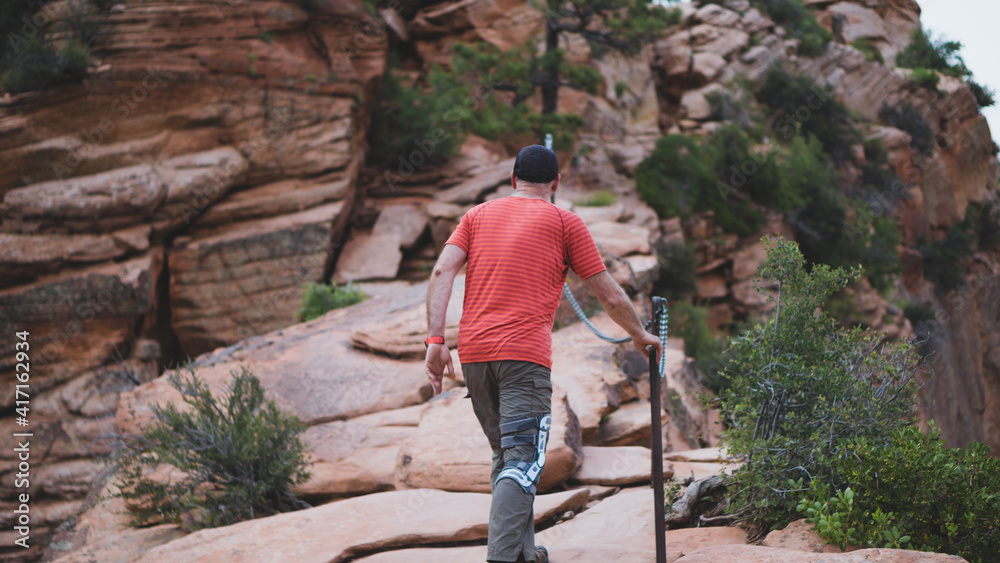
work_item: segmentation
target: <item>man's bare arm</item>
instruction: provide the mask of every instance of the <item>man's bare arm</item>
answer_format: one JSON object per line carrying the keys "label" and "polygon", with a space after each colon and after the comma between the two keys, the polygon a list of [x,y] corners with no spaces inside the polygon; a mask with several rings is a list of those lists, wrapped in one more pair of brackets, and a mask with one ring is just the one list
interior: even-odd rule
{"label": "man's bare arm", "polygon": [[[455,245],[446,244],[432,273],[428,289],[427,302],[428,336],[444,336],[448,301],[451,295],[454,279],[466,260],[466,253]],[[455,374],[448,343],[442,344],[433,343],[428,345],[425,361],[425,373],[432,386],[435,395],[441,392],[443,375],[446,368],[453,379]]]}
{"label": "man's bare arm", "polygon": [[443,249],[430,277],[426,304],[428,328],[427,336],[443,336],[445,330],[447,307],[451,295],[454,279],[466,260],[466,253],[460,248],[452,244],[446,244]]}
{"label": "man's bare arm", "polygon": [[658,354],[662,354],[662,347],[658,338],[646,331],[636,311],[624,290],[614,280],[607,270],[586,278],[584,281],[593,294],[597,297],[611,318],[632,337],[634,346],[641,352],[646,353],[646,346],[652,345],[658,350]]}

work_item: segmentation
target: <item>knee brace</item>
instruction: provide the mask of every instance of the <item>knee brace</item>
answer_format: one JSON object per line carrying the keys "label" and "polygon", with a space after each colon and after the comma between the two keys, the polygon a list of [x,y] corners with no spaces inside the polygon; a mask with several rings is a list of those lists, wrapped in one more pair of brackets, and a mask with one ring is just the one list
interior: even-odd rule
{"label": "knee brace", "polygon": [[[551,428],[551,415],[547,414],[541,417],[530,417],[501,424],[501,447],[506,449],[514,446],[531,444],[537,446],[534,458],[531,464],[518,460],[509,460],[498,476],[494,485],[502,479],[508,478],[513,480],[529,494],[534,494],[539,477],[545,463],[545,454],[549,429]],[[532,430],[532,434],[520,434],[528,430]]]}

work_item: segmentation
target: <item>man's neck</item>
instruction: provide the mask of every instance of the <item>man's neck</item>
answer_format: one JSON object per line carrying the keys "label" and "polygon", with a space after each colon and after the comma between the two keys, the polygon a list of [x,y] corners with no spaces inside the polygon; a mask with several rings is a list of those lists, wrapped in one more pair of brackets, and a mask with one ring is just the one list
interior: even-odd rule
{"label": "man's neck", "polygon": [[519,189],[512,194],[512,196],[533,199],[542,199],[548,201],[552,195],[550,193],[544,194],[536,192]]}

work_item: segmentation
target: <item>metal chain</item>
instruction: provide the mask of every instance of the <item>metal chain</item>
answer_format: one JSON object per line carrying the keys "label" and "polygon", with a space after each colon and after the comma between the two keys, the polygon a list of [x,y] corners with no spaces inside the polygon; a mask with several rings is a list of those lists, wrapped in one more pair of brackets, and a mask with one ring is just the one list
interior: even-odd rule
{"label": "metal chain", "polygon": [[[581,321],[598,337],[608,342],[617,344],[631,342],[632,338],[628,336],[621,338],[617,338],[609,336],[603,333],[590,321],[570,290],[568,283],[564,283],[563,293],[568,299],[571,306]],[[658,319],[651,319],[647,326],[647,330],[657,328],[651,325],[658,324],[660,329],[657,331],[661,344],[662,349],[665,350],[666,346],[668,327],[668,314],[666,306],[660,308],[660,314]],[[665,354],[661,354],[659,359],[660,367],[660,375],[664,378],[665,358]]]}

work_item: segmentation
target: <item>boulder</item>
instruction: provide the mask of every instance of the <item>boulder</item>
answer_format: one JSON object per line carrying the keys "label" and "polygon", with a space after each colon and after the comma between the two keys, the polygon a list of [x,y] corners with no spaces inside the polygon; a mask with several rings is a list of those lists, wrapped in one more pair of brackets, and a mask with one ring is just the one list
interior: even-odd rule
{"label": "boulder", "polygon": [[737,281],[743,281],[755,276],[759,267],[765,260],[767,256],[766,251],[762,243],[757,242],[736,252],[733,256],[733,278]]}
{"label": "boulder", "polygon": [[[361,326],[351,334],[351,342],[356,348],[400,358],[424,359],[426,352],[424,342],[427,328],[425,300],[421,300],[406,307],[397,309],[387,316],[373,320]],[[452,349],[457,344],[458,328],[464,297],[464,274],[455,277],[446,315],[445,341]],[[460,371],[460,365],[457,357],[453,357],[456,372]]]}
{"label": "boulder", "polygon": [[788,524],[784,529],[771,531],[762,542],[763,546],[804,552],[819,553],[843,553],[838,546],[827,542],[813,529],[813,525],[808,523],[805,519],[800,519]]}
{"label": "boulder", "polygon": [[703,448],[694,450],[674,451],[668,453],[664,455],[664,459],[672,461],[693,462],[724,462],[730,459],[723,448],[715,447],[710,448]]}
{"label": "boulder", "polygon": [[709,94],[724,92],[724,88],[717,83],[713,83],[701,88],[685,92],[681,99],[681,105],[688,119],[697,120],[704,120],[712,117],[713,109],[708,99]]}
{"label": "boulder", "polygon": [[407,205],[390,205],[381,210],[373,229],[373,236],[386,235],[394,235],[398,238],[400,246],[404,249],[411,249],[428,226],[428,215],[418,207]]}
{"label": "boulder", "polygon": [[[573,480],[588,485],[623,486],[650,482],[651,476],[651,454],[649,448],[633,446],[607,447],[583,446],[583,463],[573,476]],[[668,479],[674,475],[668,463],[664,468],[664,478]]]}
{"label": "boulder", "polygon": [[[566,390],[568,401],[579,421],[584,441],[591,443],[599,428],[601,419],[621,404],[623,395],[630,394],[634,396],[633,384],[616,364],[614,357],[615,346],[599,339],[582,323],[576,323],[552,333],[553,355],[552,377],[553,385]],[[624,333],[604,312],[589,319],[597,328],[606,334],[619,335]]]}
{"label": "boulder", "polygon": [[[307,497],[327,498],[340,495],[365,494],[394,488],[396,461],[401,444],[417,430],[415,426],[390,424],[396,421],[388,412],[368,416],[382,415],[381,421],[374,419],[365,420],[365,416],[345,421],[335,421],[310,427],[303,434],[302,441],[310,460],[309,470],[312,475],[307,482],[296,487],[295,493]],[[398,409],[406,412],[411,408]]]}
{"label": "boulder", "polygon": [[696,52],[692,57],[692,61],[689,74],[694,85],[700,85],[709,83],[715,79],[726,65],[726,60],[721,56],[712,52]]}
{"label": "boulder", "polygon": [[320,279],[328,253],[333,225],[345,208],[341,201],[293,214],[242,222],[213,229],[197,230],[191,239],[178,240],[169,255],[171,311],[171,324],[178,337],[182,353],[192,356],[291,324],[301,303],[302,285]]}
{"label": "boulder", "polygon": [[[752,545],[742,546],[722,545],[690,551],[676,561],[680,563],[811,563],[817,562],[817,556],[812,553]],[[859,563],[877,561],[884,563],[958,563],[966,561],[958,556],[893,549],[865,549],[849,553],[833,554],[824,554],[821,559],[825,563]]]}
{"label": "boulder", "polygon": [[722,298],[728,294],[728,290],[725,277],[717,273],[708,273],[697,277],[696,291],[699,298],[706,299]]}
{"label": "boulder", "polygon": [[[422,415],[416,432],[405,441],[400,449],[396,470],[398,488],[415,488],[428,487],[444,490],[486,492],[491,491],[492,450],[472,409],[471,401],[465,400],[466,390],[461,388],[443,394],[428,403]],[[565,392],[554,388],[552,402],[552,428],[550,432],[545,465],[539,483],[539,490],[545,491],[565,481],[577,471],[582,461],[582,447],[579,426],[566,400]]]}
{"label": "boulder", "polygon": [[606,417],[600,424],[598,432],[594,440],[594,445],[605,446],[649,446],[651,437],[651,407],[648,400],[642,399],[626,403]]}
{"label": "boulder", "polygon": [[609,254],[622,257],[632,254],[649,254],[651,250],[649,242],[650,234],[649,230],[635,225],[606,221],[599,221],[588,225],[591,234],[600,249]]}
{"label": "boulder", "polygon": [[[143,256],[119,263],[91,266],[41,278],[31,284],[0,290],[0,329],[11,335],[18,331],[29,332],[32,393],[38,393],[100,366],[113,357],[116,350],[127,350],[128,344],[144,327],[153,324],[156,308],[156,282],[162,267],[162,249],[158,248]],[[0,381],[13,385],[16,362],[13,340],[0,354]],[[14,393],[0,397],[0,406],[8,407],[14,404]]]}
{"label": "boulder", "polygon": [[456,204],[475,204],[481,202],[482,198],[489,192],[504,184],[509,184],[515,159],[511,158],[485,167],[470,178],[456,185],[435,194],[435,199],[442,202]]}
{"label": "boulder", "polygon": [[[340,501],[309,509],[248,521],[225,527],[201,530],[150,550],[137,559],[137,563],[155,562],[159,563],[233,560],[256,562],[291,560],[302,562],[339,562],[386,549],[450,542],[481,540],[486,538],[491,498],[489,494],[447,492],[429,489],[420,489],[372,494]],[[558,513],[582,508],[589,498],[589,491],[582,489],[535,497],[535,520],[543,521]],[[298,538],[293,542],[285,541],[291,537]]]}
{"label": "boulder", "polygon": [[843,24],[841,30],[844,40],[849,44],[860,38],[866,38],[873,41],[887,40],[887,33],[884,21],[875,10],[852,2],[842,1],[834,4],[817,15],[817,20],[828,29],[832,27],[833,18],[842,18]]}
{"label": "boulder", "polygon": [[734,27],[740,20],[740,15],[717,4],[706,4],[697,10],[692,16],[692,20],[720,27]]}
{"label": "boulder", "polygon": [[354,187],[351,179],[340,174],[333,174],[314,179],[287,179],[266,183],[229,194],[200,214],[197,221],[200,228],[208,228],[256,219],[299,212],[326,203],[345,199]]}
{"label": "boulder", "polygon": [[735,53],[740,52],[748,46],[750,41],[750,37],[748,33],[735,29],[724,29],[717,36],[710,41],[697,48],[701,51],[714,54],[724,58],[728,58]]}
{"label": "boulder", "polygon": [[334,278],[337,283],[355,282],[369,280],[390,280],[396,277],[402,259],[400,235],[396,233],[365,233],[355,235],[346,243],[338,260]]}

